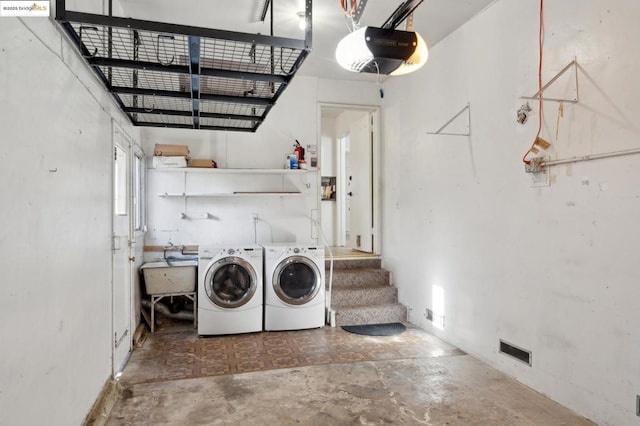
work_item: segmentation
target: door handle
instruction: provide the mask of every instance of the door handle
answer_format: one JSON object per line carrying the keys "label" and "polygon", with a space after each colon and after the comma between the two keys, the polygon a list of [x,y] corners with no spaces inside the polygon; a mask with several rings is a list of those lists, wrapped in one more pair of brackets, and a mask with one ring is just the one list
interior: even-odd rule
{"label": "door handle", "polygon": [[347,195],[349,196],[353,196],[353,192],[348,192]]}
{"label": "door handle", "polygon": [[133,257],[129,257],[129,261],[131,262],[135,262],[136,259],[135,256],[131,256]]}

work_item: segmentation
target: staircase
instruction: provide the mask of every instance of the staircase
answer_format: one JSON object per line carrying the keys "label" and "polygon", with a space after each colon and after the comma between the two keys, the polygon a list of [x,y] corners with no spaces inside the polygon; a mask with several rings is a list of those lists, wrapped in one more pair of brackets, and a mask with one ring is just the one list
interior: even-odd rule
{"label": "staircase", "polygon": [[[397,289],[390,284],[390,272],[381,268],[381,260],[377,258],[356,258],[354,259],[334,259],[331,307],[336,313],[335,326],[389,323],[394,322],[407,322],[407,311],[406,307],[398,303]],[[327,290],[329,282],[329,260],[325,261],[325,271]]]}

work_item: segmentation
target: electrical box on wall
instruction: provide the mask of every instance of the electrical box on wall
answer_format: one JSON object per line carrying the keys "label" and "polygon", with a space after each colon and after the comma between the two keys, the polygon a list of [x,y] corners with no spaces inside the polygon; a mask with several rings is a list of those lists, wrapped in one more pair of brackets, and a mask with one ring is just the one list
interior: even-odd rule
{"label": "electrical box on wall", "polygon": [[308,146],[307,144],[306,155],[306,160],[308,167],[309,170],[317,170],[318,168],[318,156],[317,145],[313,144],[309,144]]}
{"label": "electrical box on wall", "polygon": [[529,163],[525,163],[525,172],[531,175],[532,182],[531,186],[534,187],[550,186],[549,173],[549,168],[544,165],[545,158],[532,158]]}

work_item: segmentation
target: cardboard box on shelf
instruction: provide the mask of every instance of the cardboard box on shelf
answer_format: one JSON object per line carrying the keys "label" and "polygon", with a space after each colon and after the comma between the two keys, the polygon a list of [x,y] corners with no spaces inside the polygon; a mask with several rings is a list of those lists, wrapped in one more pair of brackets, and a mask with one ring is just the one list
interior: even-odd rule
{"label": "cardboard box on shelf", "polygon": [[186,157],[182,156],[153,156],[152,168],[182,168],[187,167],[187,162]]}
{"label": "cardboard box on shelf", "polygon": [[154,156],[163,156],[167,157],[182,156],[187,157],[189,154],[189,149],[187,145],[160,144],[155,144],[154,151]]}
{"label": "cardboard box on shelf", "polygon": [[217,166],[216,162],[214,160],[206,159],[190,159],[188,163],[189,167],[206,168],[216,168]]}

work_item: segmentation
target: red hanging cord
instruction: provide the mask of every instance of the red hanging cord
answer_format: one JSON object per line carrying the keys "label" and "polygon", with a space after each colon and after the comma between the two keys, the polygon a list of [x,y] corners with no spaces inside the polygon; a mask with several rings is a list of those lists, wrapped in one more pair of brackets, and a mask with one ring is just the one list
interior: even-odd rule
{"label": "red hanging cord", "polygon": [[342,9],[344,13],[347,17],[351,17],[355,14],[357,4],[357,0],[351,0],[351,6],[349,11],[347,7],[347,1],[349,0],[340,0]]}
{"label": "red hanging cord", "polygon": [[543,119],[543,105],[541,89],[542,91],[542,77],[543,55],[544,27],[544,22],[543,17],[544,13],[544,0],[540,0],[539,19],[539,36],[538,40],[539,44],[539,57],[538,72],[539,106],[539,124],[537,134],[531,146],[524,155],[522,161],[526,164],[530,164],[530,160],[525,159],[530,153],[535,144],[537,139],[540,135],[542,129]]}

